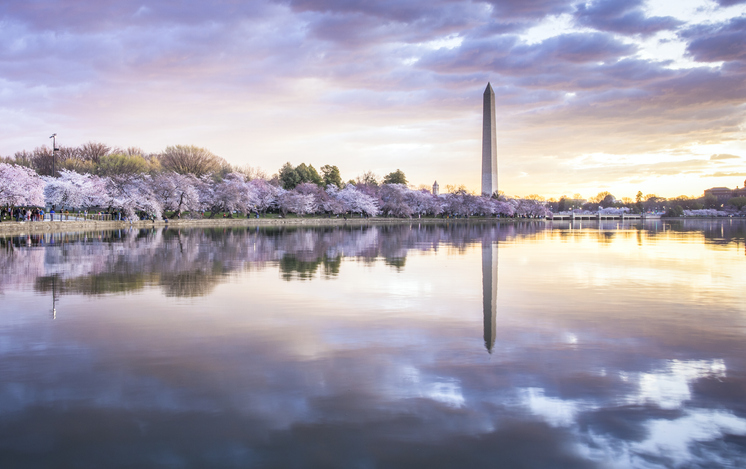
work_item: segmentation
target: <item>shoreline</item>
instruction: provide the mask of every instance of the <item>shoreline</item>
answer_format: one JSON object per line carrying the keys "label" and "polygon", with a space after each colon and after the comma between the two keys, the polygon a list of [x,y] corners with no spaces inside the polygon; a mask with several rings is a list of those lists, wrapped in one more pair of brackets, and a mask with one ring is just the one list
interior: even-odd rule
{"label": "shoreline", "polygon": [[273,218],[245,219],[224,219],[192,219],[147,221],[137,221],[133,222],[123,221],[70,221],[4,222],[0,223],[0,236],[7,235],[21,235],[37,233],[77,232],[88,231],[113,230],[131,228],[144,229],[156,227],[161,228],[169,227],[178,228],[244,227],[265,226],[331,226],[400,224],[423,223],[431,224],[450,223],[513,223],[521,221],[542,222],[549,221],[544,219],[479,218],[449,218],[445,219],[435,218],[410,219],[398,218],[349,218],[345,220],[341,218],[297,218],[277,219]]}
{"label": "shoreline", "polygon": [[[173,227],[178,228],[246,227],[275,226],[302,227],[327,226],[348,226],[402,224],[483,223],[500,223],[507,224],[533,222],[550,223],[575,223],[568,220],[555,220],[540,218],[481,218],[477,217],[467,218],[384,218],[349,218],[345,220],[341,218],[296,218],[278,219],[274,218],[228,219],[187,219],[163,221],[136,221],[131,223],[126,221],[68,221],[14,222],[6,221],[0,223],[0,236],[46,233],[82,232],[134,228],[140,229]],[[655,220],[689,220],[684,218],[665,218]],[[722,218],[691,218],[695,220],[717,220]],[[574,222],[598,222],[598,220],[577,220]],[[638,220],[629,220],[629,222],[641,222]]]}

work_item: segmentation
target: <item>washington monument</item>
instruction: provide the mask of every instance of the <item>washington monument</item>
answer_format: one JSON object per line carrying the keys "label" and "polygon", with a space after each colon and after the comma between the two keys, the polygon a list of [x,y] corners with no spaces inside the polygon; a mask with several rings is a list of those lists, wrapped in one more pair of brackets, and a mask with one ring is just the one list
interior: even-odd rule
{"label": "washington monument", "polygon": [[495,95],[489,82],[483,96],[483,125],[482,148],[482,195],[490,196],[498,190],[497,155],[497,143],[495,119]]}

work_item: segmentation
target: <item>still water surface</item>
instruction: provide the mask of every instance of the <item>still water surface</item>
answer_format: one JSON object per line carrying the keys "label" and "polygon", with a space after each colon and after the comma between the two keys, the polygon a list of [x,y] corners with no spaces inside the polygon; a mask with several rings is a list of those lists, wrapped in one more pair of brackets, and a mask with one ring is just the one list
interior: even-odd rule
{"label": "still water surface", "polygon": [[142,230],[0,238],[0,467],[282,467],[657,468],[746,467],[746,223],[728,220],[635,223],[565,223],[404,225],[315,229]]}

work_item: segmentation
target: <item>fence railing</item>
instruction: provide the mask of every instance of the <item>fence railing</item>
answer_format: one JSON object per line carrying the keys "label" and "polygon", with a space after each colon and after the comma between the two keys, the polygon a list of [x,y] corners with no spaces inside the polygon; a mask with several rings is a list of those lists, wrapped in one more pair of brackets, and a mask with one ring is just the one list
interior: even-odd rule
{"label": "fence railing", "polygon": [[44,221],[107,221],[116,220],[118,216],[105,213],[66,213],[45,213],[44,217]]}
{"label": "fence railing", "polygon": [[23,214],[18,217],[16,215],[10,216],[6,213],[3,214],[5,218],[8,218],[8,221],[31,222],[40,221],[53,222],[76,221],[114,221],[123,220],[124,218],[123,214],[118,213],[101,213],[97,212],[93,213],[77,212],[47,213],[49,212],[43,214],[43,218],[40,220],[38,214],[30,215]]}

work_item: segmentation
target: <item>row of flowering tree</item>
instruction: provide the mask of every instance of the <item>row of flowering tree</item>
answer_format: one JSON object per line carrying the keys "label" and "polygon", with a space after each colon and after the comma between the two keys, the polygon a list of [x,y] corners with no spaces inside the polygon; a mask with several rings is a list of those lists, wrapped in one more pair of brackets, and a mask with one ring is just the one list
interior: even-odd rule
{"label": "row of flowering tree", "polygon": [[35,206],[44,206],[44,182],[34,170],[26,167],[10,164],[0,163],[0,207]]}
{"label": "row of flowering tree", "polygon": [[331,184],[324,188],[312,183],[303,183],[290,190],[286,190],[263,179],[248,180],[242,173],[230,173],[221,178],[164,172],[155,175],[141,174],[128,174],[108,177],[81,173],[70,170],[60,170],[59,177],[39,176],[32,170],[21,166],[0,163],[0,206],[31,207],[52,206],[59,210],[102,210],[119,212],[126,218],[133,219],[142,214],[159,219],[166,211],[179,218],[184,213],[214,216],[219,213],[263,214],[269,212],[282,214],[339,216],[343,215],[401,217],[446,216],[453,217],[498,216],[545,217],[549,212],[541,202],[525,199],[498,199],[473,195],[463,190],[436,196],[425,190],[413,190],[402,184],[383,184],[379,186],[364,184],[347,184],[343,189]]}

